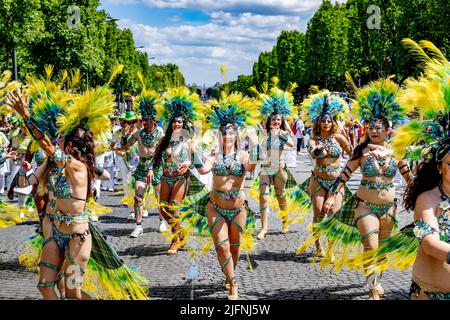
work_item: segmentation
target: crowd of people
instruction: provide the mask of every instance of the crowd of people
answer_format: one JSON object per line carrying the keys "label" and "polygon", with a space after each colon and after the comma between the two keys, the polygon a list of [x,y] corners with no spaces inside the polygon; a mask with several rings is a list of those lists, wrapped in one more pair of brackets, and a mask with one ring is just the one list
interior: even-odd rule
{"label": "crowd of people", "polygon": [[[129,237],[137,238],[143,235],[142,220],[153,207],[160,213],[160,230],[171,242],[167,254],[176,254],[182,247],[189,247],[190,260],[214,247],[230,301],[239,298],[236,270],[241,252],[251,253],[255,246],[254,236],[260,241],[269,241],[269,215],[276,212],[281,221],[282,233],[287,233],[290,225],[302,223],[309,214],[312,219],[311,234],[298,245],[297,255],[315,244],[315,262],[338,271],[345,267],[363,272],[367,279],[369,299],[378,300],[385,296],[380,277],[388,269],[405,270],[413,266],[412,299],[450,300],[450,201],[450,64],[439,50],[426,40],[417,44],[405,38],[412,51],[426,62],[424,74],[417,79],[408,79],[401,88],[390,78],[382,78],[360,88],[346,75],[352,99],[317,87],[299,106],[294,106],[295,83],[285,90],[280,89],[276,77],[260,91],[253,87],[254,98],[232,92],[221,92],[220,99],[204,103],[186,87],[169,88],[163,94],[147,89],[142,75],[137,75],[142,84],[142,92],[133,102],[134,109],[117,114],[109,84],[122,68],[118,66],[105,86],[81,93],[51,81],[48,72],[45,80],[29,78],[23,88],[0,91],[4,96],[1,141],[1,169],[8,183],[1,187],[23,197],[29,194],[35,204],[23,210],[3,201],[0,205],[0,226],[6,227],[25,221],[36,212],[41,226],[30,242],[20,262],[39,271],[38,287],[44,299],[88,299],[91,293],[102,299],[144,299],[148,297],[148,284],[137,269],[126,266],[95,224],[98,215],[112,211],[100,205],[102,192],[124,191],[122,202],[129,207],[129,218],[137,224]],[[305,150],[313,162],[312,174],[303,182],[296,181],[286,159],[286,151],[296,148],[298,155]],[[414,223],[398,231],[397,207],[399,202],[393,182],[398,171],[407,185],[403,199],[404,207],[414,213]],[[256,233],[256,213],[250,208],[244,186],[247,174],[254,178],[248,196],[259,204],[260,230]],[[357,190],[354,194],[346,184],[358,168],[362,176]],[[19,199],[19,207],[31,201]]]}

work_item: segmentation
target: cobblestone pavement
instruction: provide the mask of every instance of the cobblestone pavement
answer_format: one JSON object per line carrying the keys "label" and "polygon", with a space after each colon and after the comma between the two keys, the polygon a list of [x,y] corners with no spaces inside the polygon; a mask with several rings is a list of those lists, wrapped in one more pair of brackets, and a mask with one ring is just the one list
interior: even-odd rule
{"label": "cobblestone pavement", "polygon": [[[272,213],[270,220],[270,231],[265,240],[256,242],[256,249],[249,255],[253,266],[253,273],[249,270],[245,255],[241,256],[237,271],[240,299],[321,299],[325,300],[346,299],[367,299],[367,291],[363,274],[352,271],[343,271],[339,273],[321,269],[310,261],[314,253],[312,248],[299,256],[294,255],[297,247],[308,234],[307,227],[311,221],[310,217],[301,224],[292,226],[287,234],[281,234],[281,221]],[[150,213],[150,217],[143,219],[144,235],[136,239],[128,238],[134,227],[133,223],[127,221],[128,209],[120,204],[121,195],[103,192],[99,202],[113,208],[113,213],[101,217],[97,224],[127,264],[139,267],[150,281],[150,295],[152,299],[226,299],[227,293],[223,287],[224,278],[213,251],[196,261],[200,274],[191,284],[187,280],[187,276],[189,264],[187,252],[183,250],[171,257],[166,254],[169,245],[164,236],[158,233],[159,220],[156,212]],[[18,258],[25,246],[25,239],[34,234],[37,223],[32,222],[0,230],[0,299],[40,299],[36,286],[37,282],[36,275],[26,270],[18,264]],[[383,274],[382,281],[388,300],[408,299],[408,294],[411,278],[411,269],[404,272],[390,271]],[[304,151],[291,169],[299,183],[308,177],[311,169],[311,161]],[[412,221],[412,216],[399,207],[401,227]],[[350,188],[354,191],[360,178],[358,171],[349,183]],[[250,206],[257,211],[256,203],[250,201]],[[400,195],[404,188],[396,187]],[[261,228],[258,218],[257,229]]]}

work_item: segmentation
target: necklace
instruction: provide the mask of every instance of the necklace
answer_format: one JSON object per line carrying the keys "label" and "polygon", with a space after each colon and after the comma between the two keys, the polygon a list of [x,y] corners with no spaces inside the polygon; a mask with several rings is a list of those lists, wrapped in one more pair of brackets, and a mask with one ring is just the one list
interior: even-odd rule
{"label": "necklace", "polygon": [[181,136],[178,138],[180,139],[174,140],[171,139],[169,142],[169,143],[172,148],[176,146],[182,142],[183,141],[183,137]]}
{"label": "necklace", "polygon": [[230,171],[232,166],[233,166],[234,162],[236,159],[236,152],[232,152],[234,153],[227,154],[223,154],[223,155],[219,163],[219,164],[224,166],[228,172]]}
{"label": "necklace", "polygon": [[152,132],[148,132],[148,131],[144,129],[140,131],[140,135],[141,139],[142,142],[145,147],[151,147],[155,145],[157,138],[157,134],[156,136],[157,130],[158,129],[153,130]]}
{"label": "necklace", "polygon": [[443,190],[442,185],[442,181],[440,181],[438,185],[439,190],[441,194],[441,199],[442,201],[446,201],[450,200],[450,197],[446,195],[446,194]]}

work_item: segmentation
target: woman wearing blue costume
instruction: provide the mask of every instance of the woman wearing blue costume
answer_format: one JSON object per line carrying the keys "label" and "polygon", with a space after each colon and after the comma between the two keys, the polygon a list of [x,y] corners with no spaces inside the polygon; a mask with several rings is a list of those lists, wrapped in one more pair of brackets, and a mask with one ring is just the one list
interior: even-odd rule
{"label": "woman wearing blue costume", "polygon": [[420,118],[398,128],[393,138],[392,146],[396,156],[418,165],[415,170],[416,174],[412,184],[408,185],[404,198],[404,208],[414,211],[414,223],[404,228],[376,251],[369,253],[353,262],[355,269],[377,261],[384,271],[389,268],[403,270],[407,269],[412,265],[412,283],[410,291],[412,300],[450,300],[450,63],[439,50],[430,41],[422,41],[418,44],[408,38],[402,41],[415,57],[419,58],[425,73],[418,79],[408,79],[405,83],[405,89],[399,93],[399,100],[403,105],[418,110]]}
{"label": "woman wearing blue costume", "polygon": [[112,79],[122,70],[123,66],[119,66],[114,70],[113,75],[105,87],[89,90],[85,94],[74,97],[72,103],[68,104],[66,112],[57,116],[58,132],[58,148],[54,146],[49,138],[40,128],[36,120],[31,117],[29,110],[29,98],[25,95],[9,95],[9,105],[21,115],[33,137],[48,157],[61,171],[57,176],[54,186],[55,204],[56,212],[53,217],[50,237],[44,242],[44,251],[47,246],[52,253],[48,261],[41,261],[42,273],[38,287],[46,299],[58,299],[55,289],[58,280],[64,279],[64,299],[82,299],[81,287],[86,277],[89,282],[93,280],[94,275],[85,272],[89,271],[88,264],[95,264],[92,269],[98,273],[103,272],[95,285],[103,286],[100,290],[109,298],[127,298],[129,294],[136,299],[142,299],[147,297],[145,280],[136,275],[125,266],[95,226],[89,223],[89,215],[86,209],[86,202],[92,194],[91,190],[92,182],[95,176],[95,163],[94,138],[98,141],[109,126],[108,114],[113,112],[114,98],[107,86]]}

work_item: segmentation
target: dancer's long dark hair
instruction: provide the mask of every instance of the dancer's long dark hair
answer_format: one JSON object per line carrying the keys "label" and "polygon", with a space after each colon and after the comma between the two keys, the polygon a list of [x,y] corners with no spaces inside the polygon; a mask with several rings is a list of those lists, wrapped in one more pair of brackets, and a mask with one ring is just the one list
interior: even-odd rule
{"label": "dancer's long dark hair", "polygon": [[[92,192],[91,183],[94,178],[94,170],[96,162],[95,153],[95,144],[92,132],[83,128],[78,128],[64,138],[64,150],[76,159],[85,164],[88,172],[87,193],[86,200],[92,196]],[[71,145],[68,145],[70,141]]]}
{"label": "dancer's long dark hair", "polygon": [[412,184],[406,188],[403,199],[403,203],[406,210],[414,210],[415,208],[417,198],[423,193],[432,189],[438,186],[442,178],[439,172],[439,167],[447,154],[450,147],[447,147],[447,152],[444,152],[436,157],[436,151],[432,151],[432,159],[422,162],[417,166],[416,171],[415,177]]}
{"label": "dancer's long dark hair", "polygon": [[[153,164],[153,168],[157,168],[161,164],[162,158],[162,152],[167,149],[168,145],[169,147],[170,140],[172,136],[173,130],[172,126],[173,122],[174,119],[171,119],[167,127],[165,134],[163,138],[156,148],[154,158]],[[183,129],[188,130],[191,134],[192,130],[187,121],[183,118]]]}
{"label": "dancer's long dark hair", "polygon": [[[356,147],[355,148],[353,152],[353,158],[352,156],[351,160],[356,160],[362,157],[363,153],[363,151],[371,142],[368,132],[365,140]],[[381,120],[383,124],[387,131],[389,128],[389,124],[387,120],[385,119],[381,119]]]}

